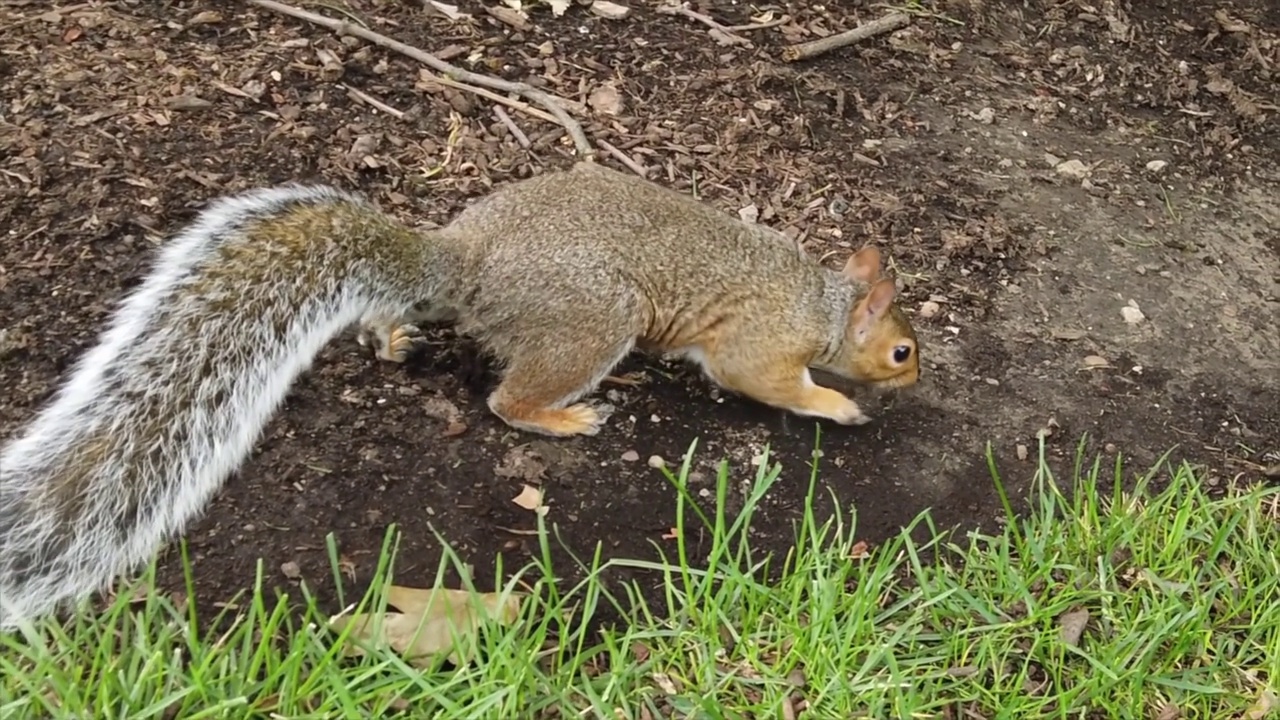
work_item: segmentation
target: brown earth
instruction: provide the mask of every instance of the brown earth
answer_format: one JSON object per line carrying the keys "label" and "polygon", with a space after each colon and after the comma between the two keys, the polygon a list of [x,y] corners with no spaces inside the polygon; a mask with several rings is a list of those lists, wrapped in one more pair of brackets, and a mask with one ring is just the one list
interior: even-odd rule
{"label": "brown earth", "polygon": [[[988,525],[1003,515],[983,454],[988,441],[1015,498],[1024,495],[1042,428],[1054,466],[1066,473],[1082,433],[1106,464],[1123,451],[1138,472],[1168,449],[1204,466],[1206,482],[1257,478],[1280,457],[1280,122],[1280,6],[1270,0],[1172,2],[960,0],[935,4],[904,30],[793,65],[778,61],[781,46],[863,23],[885,11],[865,1],[770,5],[782,25],[739,32],[752,46],[719,44],[701,23],[638,3],[625,20],[604,20],[577,5],[559,19],[539,5],[519,30],[465,1],[470,22],[429,14],[419,3],[353,0],[348,18],[477,70],[532,82],[598,109],[585,112],[587,132],[656,170],[652,176],[732,212],[754,205],[762,222],[789,229],[810,251],[840,259],[868,240],[885,247],[923,340],[924,382],[863,428],[823,427],[819,510],[830,511],[830,494],[855,511],[860,536],[881,542],[926,508],[941,526]],[[487,101],[419,80],[419,65],[396,54],[240,3],[119,1],[79,3],[51,12],[43,2],[8,2],[0,12],[0,219],[5,237],[0,254],[0,437],[9,437],[34,415],[64,370],[92,342],[115,301],[140,279],[159,239],[186,223],[211,196],[255,185],[319,179],[365,192],[406,221],[442,223],[492,185],[570,162],[561,130],[510,109],[534,147],[524,150]],[[204,607],[251,586],[259,557],[280,587],[306,581],[327,604],[334,602],[324,538],[332,532],[359,585],[367,579],[389,522],[403,529],[398,581],[429,585],[436,574],[439,533],[489,586],[498,556],[509,570],[536,554],[533,514],[511,502],[527,479],[542,485],[561,539],[576,556],[652,558],[675,521],[676,492],[646,460],[655,454],[675,463],[697,438],[695,492],[705,504],[721,457],[744,482],[767,443],[788,469],[755,518],[757,547],[785,551],[802,508],[815,425],[717,392],[690,369],[639,356],[625,363],[647,378],[639,387],[605,386],[620,410],[598,437],[555,442],[510,431],[483,409],[487,377],[466,345],[442,335],[437,353],[407,368],[375,363],[349,334],[330,344],[296,388],[254,455],[187,535]],[[697,8],[728,26],[754,22],[741,4],[701,2]],[[466,432],[450,436],[438,410],[449,402],[462,410]],[[168,552],[161,567],[167,589],[181,588],[178,554]],[[396,118],[355,97],[356,90],[404,113]],[[1127,323],[1121,309],[1132,301],[1145,319]]]}

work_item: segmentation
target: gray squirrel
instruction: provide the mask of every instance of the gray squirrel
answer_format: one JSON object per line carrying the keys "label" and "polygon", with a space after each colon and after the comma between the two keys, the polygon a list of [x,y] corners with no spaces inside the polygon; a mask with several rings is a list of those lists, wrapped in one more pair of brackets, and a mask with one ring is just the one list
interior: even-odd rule
{"label": "gray squirrel", "polygon": [[880,387],[909,387],[920,376],[916,335],[895,302],[895,281],[882,275],[880,252],[870,245],[854,253],[841,270],[825,268],[773,229],[744,222],[684,194],[589,161],[498,187],[437,230],[411,229],[356,195],[326,186],[282,185],[217,198],[163,247],[143,283],[114,310],[109,325],[30,425],[0,449],[0,630],[10,630],[82,599],[150,560],[164,542],[183,532],[251,451],[290,388],[328,342],[353,324],[379,359],[402,363],[421,339],[419,324],[446,321],[477,340],[503,367],[501,382],[488,398],[489,410],[515,429],[557,437],[596,434],[613,408],[583,400],[633,349],[671,353],[699,363],[708,379],[731,391],[800,415],[859,425],[870,419],[850,397],[812,382],[811,367]]}

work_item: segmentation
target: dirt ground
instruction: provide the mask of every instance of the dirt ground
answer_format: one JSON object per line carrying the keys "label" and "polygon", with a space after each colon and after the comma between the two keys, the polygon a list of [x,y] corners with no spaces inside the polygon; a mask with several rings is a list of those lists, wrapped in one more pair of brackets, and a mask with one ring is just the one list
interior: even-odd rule
{"label": "dirt ground", "polygon": [[[735,33],[751,44],[717,42],[704,24],[636,1],[625,19],[602,19],[578,4],[560,18],[538,5],[513,26],[473,2],[458,3],[471,19],[450,20],[413,1],[351,0],[308,8],[348,19],[478,70],[533,82],[579,103],[587,132],[654,170],[656,181],[699,193],[725,211],[754,213],[836,263],[867,240],[886,249],[923,342],[924,380],[858,428],[823,426],[819,510],[830,511],[829,494],[855,512],[860,536],[878,543],[928,507],[941,526],[989,526],[1003,513],[983,455],[988,440],[1015,498],[1025,493],[1042,429],[1055,467],[1066,474],[1082,433],[1107,463],[1123,451],[1138,470],[1169,449],[1205,466],[1207,482],[1260,478],[1280,457],[1280,5],[1272,1],[975,0],[929,3],[907,28],[797,64],[779,60],[781,47],[855,26],[885,12],[871,1],[693,4],[725,25],[770,24]],[[256,185],[318,179],[362,191],[407,222],[442,223],[493,185],[570,162],[559,128],[507,109],[532,146],[524,149],[487,100],[439,86],[403,56],[244,4],[212,1],[46,3],[18,0],[0,8],[0,387],[0,437],[9,437],[30,419],[127,289],[139,282],[156,245],[215,195]],[[752,528],[761,549],[786,550],[801,512],[815,425],[715,391],[690,368],[635,356],[622,369],[644,373],[643,385],[605,387],[619,411],[598,437],[550,441],[510,431],[483,408],[488,376],[466,344],[446,335],[423,361],[404,368],[374,362],[349,333],[326,347],[248,461],[187,535],[204,606],[251,587],[258,558],[281,588],[305,581],[326,603],[334,602],[324,537],[332,531],[360,588],[390,522],[404,530],[397,572],[401,584],[433,583],[441,535],[490,587],[496,562],[516,568],[536,552],[533,514],[512,502],[524,482],[542,486],[562,540],[576,556],[652,558],[674,524],[675,491],[647,461],[654,454],[674,463],[698,439],[695,491],[707,503],[721,457],[745,483],[768,443],[790,473],[769,495]],[[181,588],[177,553],[166,554],[162,573],[167,589]],[[460,410],[465,433],[440,416],[450,403]]]}

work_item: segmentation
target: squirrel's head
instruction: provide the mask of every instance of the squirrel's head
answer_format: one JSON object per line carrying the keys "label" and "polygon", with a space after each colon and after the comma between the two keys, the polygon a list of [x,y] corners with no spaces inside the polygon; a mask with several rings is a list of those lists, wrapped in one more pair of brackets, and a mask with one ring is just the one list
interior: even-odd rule
{"label": "squirrel's head", "polygon": [[843,273],[867,288],[854,303],[847,321],[843,346],[843,374],[881,389],[908,387],[919,380],[919,350],[915,332],[907,317],[895,303],[897,290],[893,278],[883,276],[880,253],[875,247],[867,246],[854,253],[846,263]]}

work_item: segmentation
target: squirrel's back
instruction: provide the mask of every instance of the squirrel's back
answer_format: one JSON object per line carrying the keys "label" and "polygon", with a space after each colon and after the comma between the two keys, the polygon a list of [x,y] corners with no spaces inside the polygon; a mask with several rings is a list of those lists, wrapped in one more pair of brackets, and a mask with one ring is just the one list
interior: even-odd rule
{"label": "squirrel's back", "polygon": [[105,585],[114,575],[150,558],[165,537],[182,529],[250,452],[261,431],[297,377],[332,336],[369,313],[398,313],[430,294],[424,279],[388,271],[425,247],[417,235],[382,217],[360,198],[329,187],[288,185],[216,199],[183,231],[166,243],[144,281],[118,307],[96,345],[81,357],[51,401],[21,433],[0,449],[0,629],[48,612]]}
{"label": "squirrel's back", "polygon": [[737,298],[781,312],[815,293],[824,279],[815,260],[805,255],[794,242],[772,228],[746,223],[689,195],[595,163],[581,162],[566,170],[545,173],[506,186],[469,206],[449,225],[465,237],[471,264],[466,275],[477,283],[470,293],[476,299],[474,331],[482,335],[502,321],[493,315],[502,310],[539,305],[542,297],[555,298],[567,305],[591,301],[604,290],[620,295],[616,301],[633,300],[644,316],[639,334],[659,343],[681,314],[696,314],[713,305],[730,305]]}

